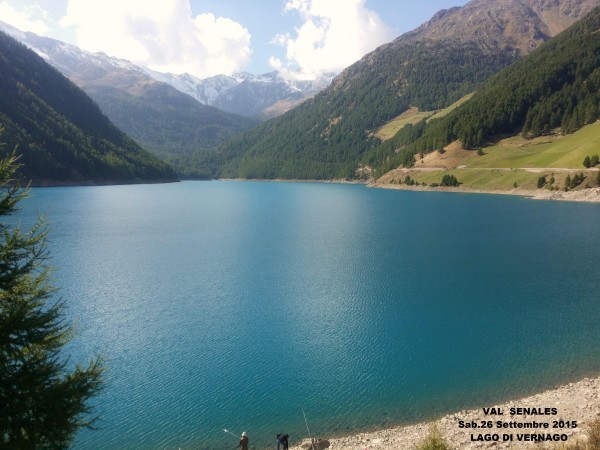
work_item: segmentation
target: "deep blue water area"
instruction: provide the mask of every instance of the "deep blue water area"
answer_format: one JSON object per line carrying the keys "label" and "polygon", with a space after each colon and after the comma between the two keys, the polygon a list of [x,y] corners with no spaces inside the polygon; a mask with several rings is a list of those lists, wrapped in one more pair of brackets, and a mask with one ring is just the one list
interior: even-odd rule
{"label": "deep blue water area", "polygon": [[93,355],[103,354],[107,368],[105,389],[95,401],[100,430],[79,433],[74,449],[223,449],[236,447],[237,439],[222,430],[247,431],[254,449],[268,447],[278,432],[289,432],[292,444],[307,436],[303,408],[312,434],[324,437],[356,430],[418,421],[467,407],[487,406],[600,372],[600,205],[535,201],[518,197],[378,190],[355,185],[219,181],[136,186],[35,188],[18,217],[30,224],[40,212],[48,217],[54,278],[79,333],[67,349],[72,361],[85,362]]}

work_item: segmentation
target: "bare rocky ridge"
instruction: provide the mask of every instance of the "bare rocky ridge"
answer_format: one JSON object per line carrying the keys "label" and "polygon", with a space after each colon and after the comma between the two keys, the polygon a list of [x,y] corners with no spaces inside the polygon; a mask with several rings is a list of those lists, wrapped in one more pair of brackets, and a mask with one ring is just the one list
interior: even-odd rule
{"label": "bare rocky ridge", "polygon": [[382,46],[364,57],[354,65],[344,70],[332,83],[334,87],[345,89],[347,81],[352,79],[351,73],[357,73],[352,68],[356,65],[381,65],[379,55],[395,47],[402,47],[412,43],[425,41],[440,42],[473,43],[490,52],[510,48],[520,55],[527,54],[546,41],[563,31],[591,11],[595,7],[600,6],[600,0],[474,0],[461,7],[455,7],[439,11],[430,20],[414,30],[400,36],[390,43]]}
{"label": "bare rocky ridge", "polygon": [[473,0],[463,7],[440,11],[431,20],[412,32],[394,41],[427,39],[434,40],[455,39],[461,41],[474,41],[485,47],[498,48],[509,46],[517,49],[524,54],[536,48],[542,43],[564,30],[588,13],[595,7],[600,5],[599,0]]}

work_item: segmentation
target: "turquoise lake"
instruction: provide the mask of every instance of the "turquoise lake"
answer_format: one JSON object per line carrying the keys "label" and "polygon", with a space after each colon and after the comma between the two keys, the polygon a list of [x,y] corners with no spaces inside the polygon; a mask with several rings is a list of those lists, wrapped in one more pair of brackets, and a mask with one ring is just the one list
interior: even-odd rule
{"label": "turquoise lake", "polygon": [[73,361],[86,362],[91,355],[103,354],[107,366],[105,391],[95,400],[100,430],[78,434],[74,449],[234,449],[239,441],[222,430],[249,434],[252,449],[272,447],[276,432],[290,433],[292,445],[307,436],[302,408],[313,436],[321,437],[427,419],[467,407],[489,406],[600,372],[600,205],[535,201],[518,197],[376,190],[357,185],[250,182],[185,182],[177,184],[98,187],[35,188],[18,217],[28,224],[40,213],[46,215],[50,224],[50,248],[56,283],[79,333],[67,349]]}

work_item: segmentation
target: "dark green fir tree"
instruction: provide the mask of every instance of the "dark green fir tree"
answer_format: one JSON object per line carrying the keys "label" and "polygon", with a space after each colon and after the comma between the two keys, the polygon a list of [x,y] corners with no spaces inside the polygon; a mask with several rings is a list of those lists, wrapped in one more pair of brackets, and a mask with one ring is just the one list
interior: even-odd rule
{"label": "dark green fir tree", "polygon": [[19,209],[19,203],[28,196],[28,192],[14,176],[18,166],[13,155],[0,160],[0,448],[9,450],[68,449],[78,429],[91,426],[95,421],[89,401],[101,389],[103,366],[100,358],[92,359],[86,367],[71,365],[62,350],[73,334],[73,328],[66,322],[63,303],[56,299],[56,291],[51,282],[51,270],[48,265],[47,232],[42,218],[32,228],[23,230],[10,217]]}

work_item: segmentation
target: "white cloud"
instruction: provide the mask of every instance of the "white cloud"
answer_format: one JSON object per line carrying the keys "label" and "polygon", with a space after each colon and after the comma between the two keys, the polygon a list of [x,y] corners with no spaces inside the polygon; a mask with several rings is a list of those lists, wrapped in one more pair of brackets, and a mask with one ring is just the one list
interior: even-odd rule
{"label": "white cloud", "polygon": [[201,14],[194,17],[188,0],[68,0],[67,13],[61,20],[62,26],[74,27],[77,45],[89,51],[100,51],[144,65],[156,71],[178,73],[188,72],[202,78],[222,73],[228,74],[238,71],[250,62],[252,51],[250,45],[250,33],[238,23],[226,18],[216,17],[211,14]]}
{"label": "white cloud", "polygon": [[365,54],[382,44],[390,41],[393,37],[392,31],[375,12],[368,10],[365,6],[365,0],[346,0],[342,1],[320,0],[289,0],[284,7],[286,11],[299,13],[304,22],[295,32],[295,37],[289,34],[276,36],[273,42],[286,47],[286,63],[274,57],[269,60],[272,67],[292,72],[299,71],[301,77],[314,77],[327,72],[338,72],[359,59]]}
{"label": "white cloud", "polygon": [[38,34],[43,34],[47,33],[49,29],[48,23],[48,13],[36,5],[20,5],[19,9],[14,8],[6,1],[0,1],[0,20],[10,24],[21,31],[29,31]]}

